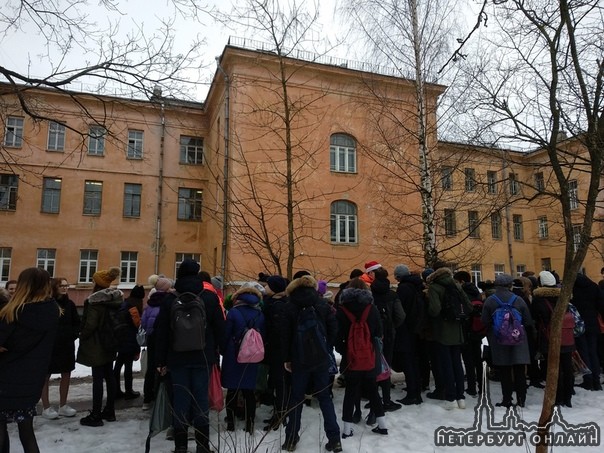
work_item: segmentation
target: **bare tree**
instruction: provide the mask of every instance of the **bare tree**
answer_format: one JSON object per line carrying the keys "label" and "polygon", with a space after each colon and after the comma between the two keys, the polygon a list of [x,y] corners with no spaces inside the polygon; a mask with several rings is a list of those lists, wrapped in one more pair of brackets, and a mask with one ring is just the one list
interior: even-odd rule
{"label": "bare tree", "polygon": [[[502,142],[518,143],[529,149],[540,150],[543,156],[532,161],[546,174],[543,186],[529,194],[529,206],[557,212],[565,243],[564,267],[561,295],[552,317],[548,360],[547,383],[539,424],[541,441],[537,447],[538,453],[549,450],[546,424],[552,417],[557,384],[562,319],[568,305],[576,276],[594,240],[601,232],[594,228],[594,221],[599,222],[600,181],[604,163],[604,123],[603,114],[604,62],[602,58],[602,39],[604,35],[603,6],[596,0],[573,2],[561,0],[555,2],[502,0],[494,3],[489,15],[496,26],[494,31],[484,36],[487,47],[479,50],[474,57],[467,59],[468,75],[475,81],[475,117],[490,118],[487,129]],[[580,175],[587,188],[579,192],[571,190],[570,183]],[[560,140],[566,132],[572,140]]]}

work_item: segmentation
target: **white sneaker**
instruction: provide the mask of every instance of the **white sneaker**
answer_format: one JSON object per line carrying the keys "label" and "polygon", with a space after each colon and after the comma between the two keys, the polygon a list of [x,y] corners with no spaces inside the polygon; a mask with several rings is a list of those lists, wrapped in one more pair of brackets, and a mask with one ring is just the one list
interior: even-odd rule
{"label": "white sneaker", "polygon": [[443,403],[443,406],[445,410],[452,410],[457,408],[458,406],[457,402],[455,400],[451,401],[446,401],[446,399]]}
{"label": "white sneaker", "polygon": [[48,408],[43,410],[42,415],[42,417],[47,418],[45,419],[51,420],[59,418],[59,414],[51,407]]}
{"label": "white sneaker", "polygon": [[59,408],[58,414],[62,416],[69,417],[73,417],[76,415],[77,411],[71,407],[67,405],[64,405]]}
{"label": "white sneaker", "polygon": [[457,407],[460,409],[464,409],[466,408],[465,399],[460,399],[458,400],[457,401]]}

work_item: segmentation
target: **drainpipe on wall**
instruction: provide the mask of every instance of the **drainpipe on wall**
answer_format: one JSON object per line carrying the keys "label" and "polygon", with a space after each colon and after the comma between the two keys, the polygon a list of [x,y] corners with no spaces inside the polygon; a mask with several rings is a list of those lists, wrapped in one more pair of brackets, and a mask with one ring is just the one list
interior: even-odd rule
{"label": "drainpipe on wall", "polygon": [[508,195],[508,197],[505,210],[506,226],[507,245],[510,270],[509,275],[515,278],[514,261],[513,257],[512,240],[510,226],[510,206],[509,199],[511,196],[511,192],[509,186],[509,174],[506,175],[506,160],[502,158],[502,178],[504,189]]}
{"label": "drainpipe on wall", "polygon": [[156,228],[155,248],[154,271],[155,275],[159,273],[159,263],[161,247],[162,228],[161,230],[162,216],[163,184],[164,151],[165,133],[165,105],[162,99],[160,103],[160,114],[161,128],[160,145],[159,168],[158,194],[157,205]]}
{"label": "drainpipe on wall", "polygon": [[225,100],[224,142],[223,193],[223,230],[221,250],[221,260],[220,273],[225,283],[229,280],[226,278],[227,256],[228,235],[229,221],[229,198],[230,194],[229,189],[229,148],[230,126],[230,81],[229,77],[220,64],[220,57],[216,57],[217,67],[224,77],[226,89]]}

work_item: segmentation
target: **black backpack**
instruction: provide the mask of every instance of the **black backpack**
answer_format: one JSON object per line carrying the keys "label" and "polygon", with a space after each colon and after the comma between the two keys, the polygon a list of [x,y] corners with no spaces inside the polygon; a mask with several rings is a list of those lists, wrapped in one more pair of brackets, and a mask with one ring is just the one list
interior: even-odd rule
{"label": "black backpack", "polygon": [[464,297],[463,298],[462,290],[458,288],[456,284],[454,284],[445,286],[445,290],[441,308],[441,316],[443,320],[452,321],[460,321],[464,322],[469,319],[470,311],[467,309]]}
{"label": "black backpack", "polygon": [[196,351],[202,351],[205,347],[206,325],[206,316],[205,305],[199,295],[188,292],[179,294],[171,307],[171,313],[172,349],[177,352]]}
{"label": "black backpack", "polygon": [[294,354],[292,361],[302,369],[307,370],[313,370],[318,368],[322,365],[329,363],[329,354],[324,326],[318,317],[314,306],[301,308],[297,321],[296,335],[294,341]]}
{"label": "black backpack", "polygon": [[102,348],[110,352],[116,352],[120,344],[123,344],[127,339],[129,329],[131,325],[131,319],[130,314],[126,308],[109,306],[106,306],[105,312],[103,316],[103,320],[99,332],[99,338]]}

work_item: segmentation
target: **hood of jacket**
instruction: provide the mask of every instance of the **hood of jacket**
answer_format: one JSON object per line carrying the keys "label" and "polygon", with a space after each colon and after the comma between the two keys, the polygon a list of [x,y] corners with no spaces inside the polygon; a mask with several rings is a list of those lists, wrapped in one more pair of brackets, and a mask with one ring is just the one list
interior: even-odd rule
{"label": "hood of jacket", "polygon": [[387,279],[375,279],[371,284],[370,288],[373,293],[376,294],[382,295],[387,294],[390,290],[390,281]]}
{"label": "hood of jacket", "polygon": [[404,276],[399,279],[399,285],[402,284],[411,284],[415,286],[418,291],[422,291],[424,288],[424,283],[421,277],[421,275],[417,274],[411,274]]}
{"label": "hood of jacket", "polygon": [[246,287],[242,287],[234,293],[232,300],[233,300],[234,306],[246,305],[254,307],[257,307],[262,300],[262,295],[260,291],[254,287],[248,286]]}
{"label": "hood of jacket", "polygon": [[426,283],[429,284],[436,283],[444,286],[448,286],[454,283],[453,276],[451,269],[444,267],[438,269],[429,275],[426,279]]}
{"label": "hood of jacket", "polygon": [[121,290],[116,289],[106,288],[91,294],[88,298],[89,304],[108,305],[121,305],[123,301],[123,294]]}
{"label": "hood of jacket", "polygon": [[540,288],[536,288],[533,292],[533,297],[554,298],[558,298],[560,295],[561,289],[557,287],[538,287]]}
{"label": "hood of jacket", "polygon": [[164,299],[170,292],[157,291],[155,292],[149,296],[147,303],[148,306],[155,307],[161,306],[162,302],[163,304]]}
{"label": "hood of jacket", "polygon": [[574,288],[580,288],[582,289],[591,287],[597,284],[592,280],[588,277],[581,273],[578,273],[574,284]]}
{"label": "hood of jacket", "polygon": [[470,300],[471,301],[476,300],[480,300],[481,298],[480,292],[479,290],[474,283],[468,282],[466,282],[462,284],[462,288]]}

